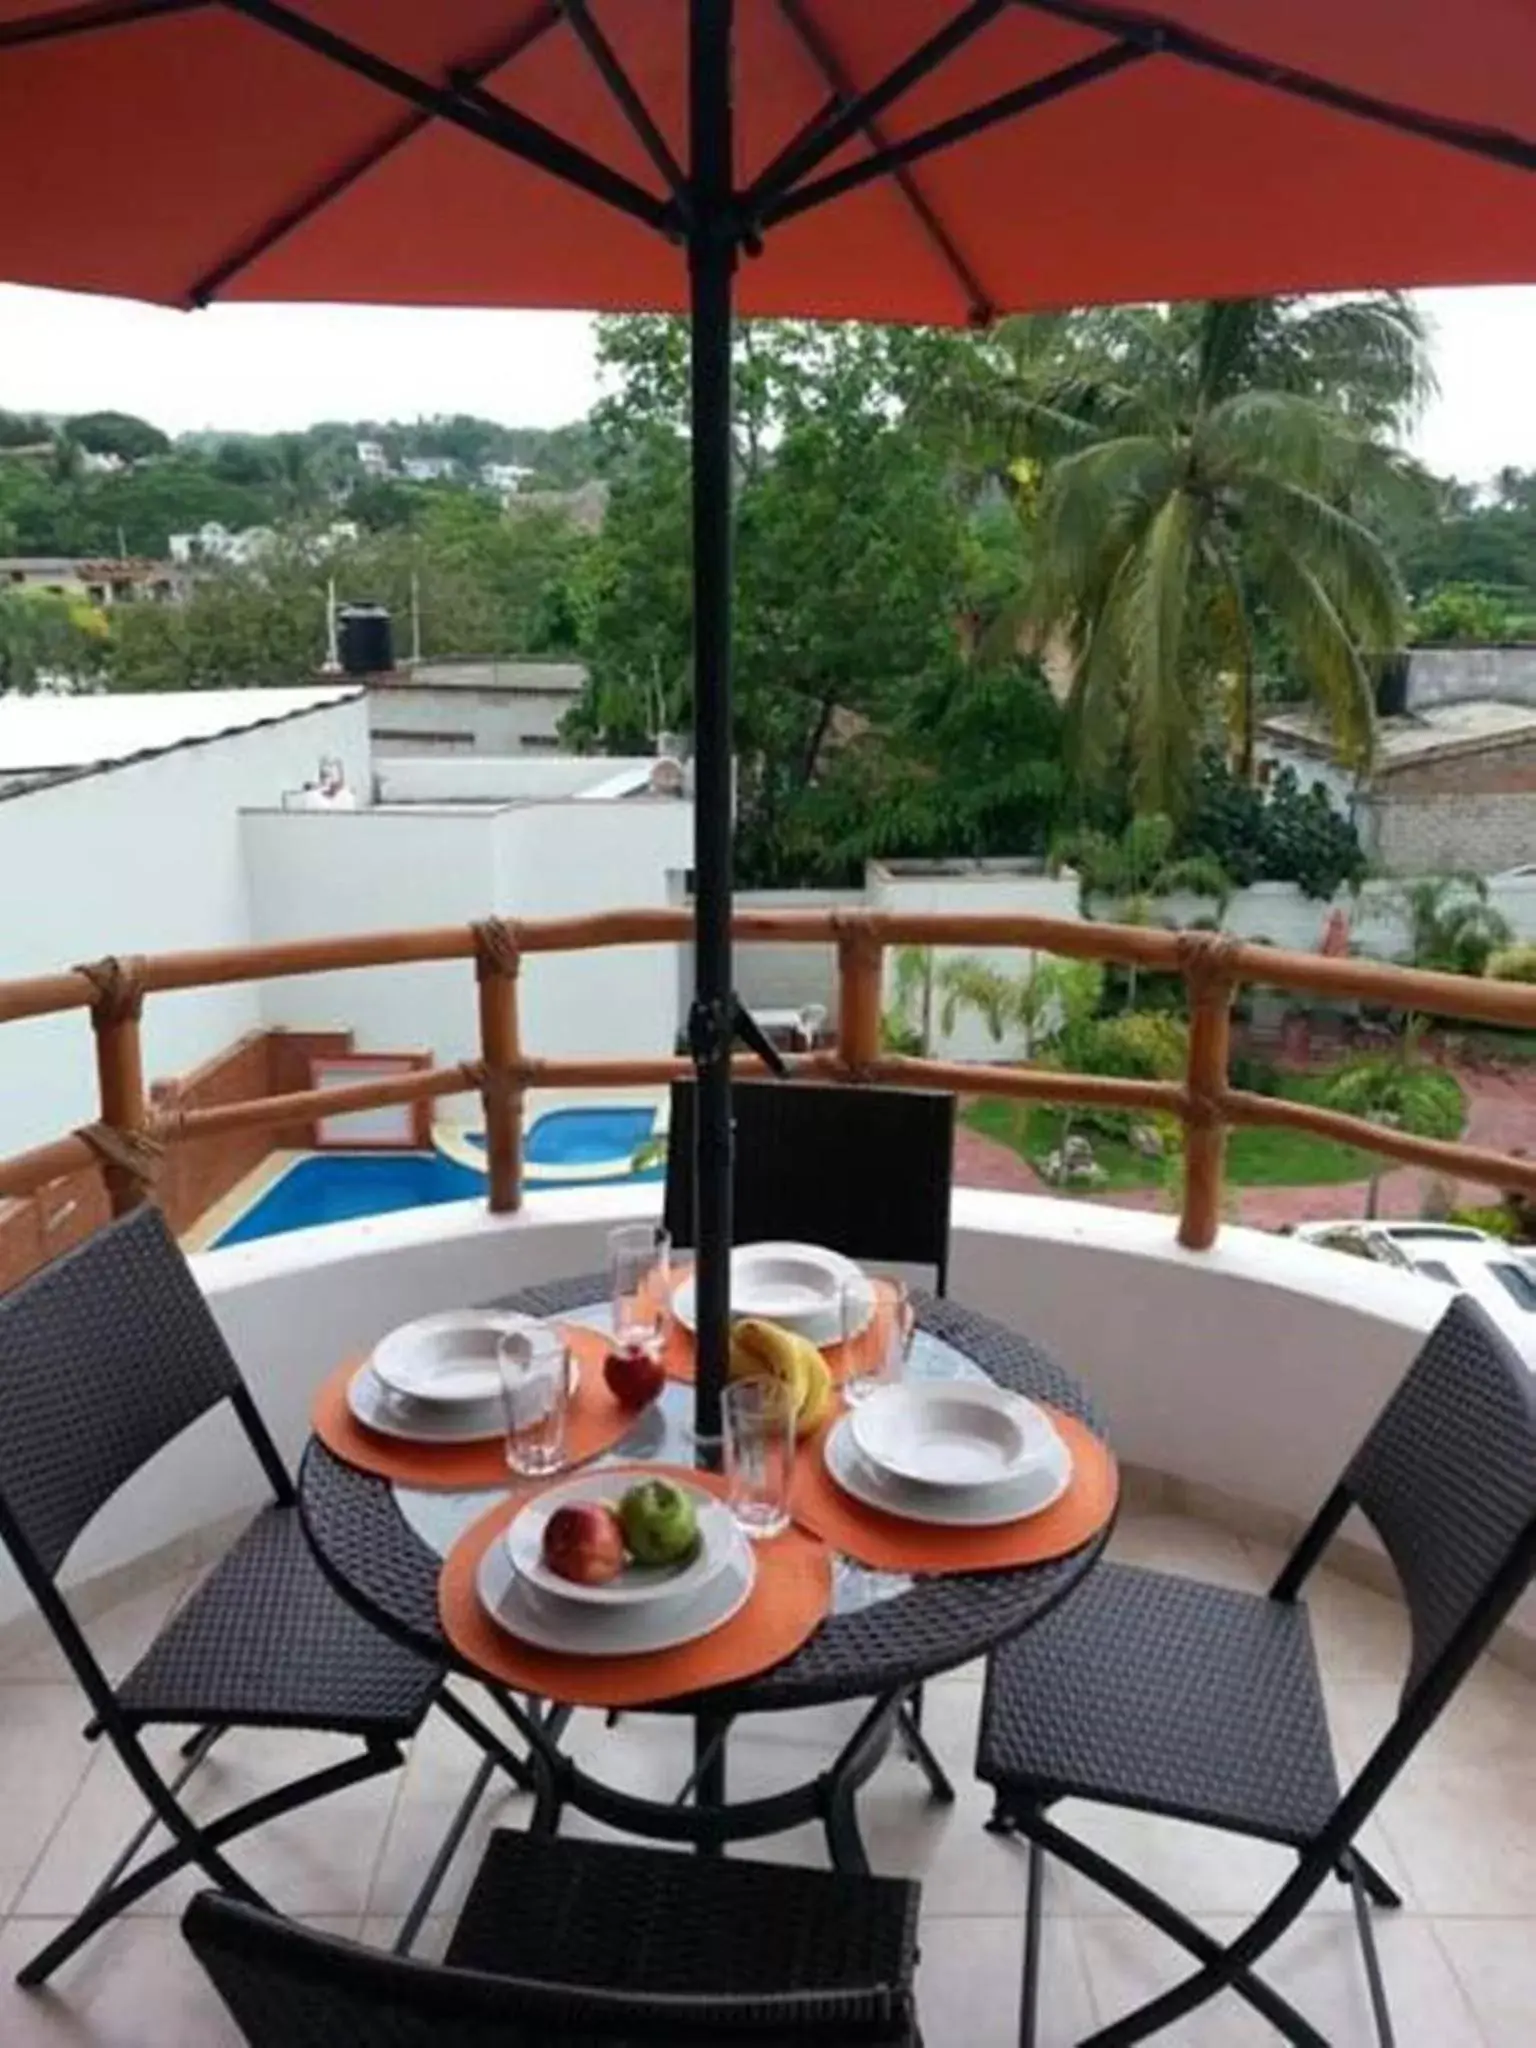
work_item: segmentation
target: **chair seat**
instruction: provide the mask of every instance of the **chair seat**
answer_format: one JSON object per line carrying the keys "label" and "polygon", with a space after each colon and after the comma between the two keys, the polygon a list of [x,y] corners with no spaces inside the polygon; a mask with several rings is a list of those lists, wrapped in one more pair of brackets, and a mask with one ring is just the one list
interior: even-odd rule
{"label": "chair seat", "polygon": [[413,1735],[431,1705],[443,1674],[440,1665],[390,1641],[331,1587],[313,1556],[295,1506],[273,1504],[262,1512],[174,1616],[118,1690],[120,1706],[131,1721],[313,1728],[384,1739]]}
{"label": "chair seat", "polygon": [[988,1670],[978,1751],[977,1775],[1023,1806],[1074,1796],[1229,1828],[1299,1846],[1316,1838],[1338,1802],[1339,1786],[1305,1606],[1138,1568],[1103,1564],[1041,1624],[993,1656]]}
{"label": "chair seat", "polygon": [[862,1991],[891,1994],[898,2003],[909,1994],[915,1967],[918,1887],[903,1880],[850,1875],[626,1846],[498,1831],[490,1843],[447,1951],[448,1964],[595,1990],[751,1997]]}

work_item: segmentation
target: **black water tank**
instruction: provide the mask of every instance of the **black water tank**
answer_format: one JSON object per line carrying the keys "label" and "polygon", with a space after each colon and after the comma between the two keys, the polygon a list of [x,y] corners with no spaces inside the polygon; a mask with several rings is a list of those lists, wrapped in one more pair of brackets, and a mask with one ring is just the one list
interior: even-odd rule
{"label": "black water tank", "polygon": [[387,609],[375,604],[349,604],[339,608],[337,614],[338,652],[343,673],[353,676],[386,673],[394,668],[391,614]]}

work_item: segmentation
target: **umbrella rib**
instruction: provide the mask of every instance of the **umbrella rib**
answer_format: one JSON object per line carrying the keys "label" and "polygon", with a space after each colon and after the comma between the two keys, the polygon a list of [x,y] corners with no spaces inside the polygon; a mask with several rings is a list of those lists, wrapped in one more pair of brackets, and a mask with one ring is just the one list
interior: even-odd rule
{"label": "umbrella rib", "polygon": [[1030,10],[1139,44],[1149,54],[1163,54],[1424,139],[1526,171],[1536,169],[1536,144],[1517,134],[1386,100],[1225,43],[1158,16],[1096,4],[1096,0],[1015,0]]}
{"label": "umbrella rib", "polygon": [[587,0],[562,0],[562,12],[624,117],[672,194],[686,227],[692,210],[685,175],[641,96],[588,7]]}
{"label": "umbrella rib", "polygon": [[108,30],[170,15],[196,11],[213,4],[213,0],[104,0],[104,4],[81,5],[0,25],[0,49],[31,46],[79,34]]}
{"label": "umbrella rib", "polygon": [[[922,231],[956,279],[967,298],[969,316],[976,325],[990,324],[997,308],[907,167],[898,165],[891,176]],[[806,15],[801,0],[777,0],[781,13],[832,91],[837,106],[849,104],[857,97],[849,76],[826,39]],[[875,116],[861,124],[868,141],[878,150],[889,146],[888,134]]]}
{"label": "umbrella rib", "polygon": [[[188,290],[187,301],[193,307],[206,306],[237,276],[427,127],[438,117],[418,109],[267,221],[232,252],[201,275]],[[522,25],[517,33],[464,69],[464,76],[477,82],[509,63],[560,21],[558,6],[548,3]]]}
{"label": "umbrella rib", "polygon": [[844,168],[800,186],[768,204],[760,219],[764,229],[828,202],[936,152],[1089,85],[1153,54],[1140,44],[1123,42],[1031,81],[905,139],[863,157]]}
{"label": "umbrella rib", "polygon": [[437,86],[363,46],[353,42],[277,0],[221,0],[225,6],[427,114],[466,130],[665,235],[675,232],[675,213],[670,204],[533,118],[499,100],[489,109],[479,97],[474,105],[452,89]]}
{"label": "umbrella rib", "polygon": [[747,215],[765,214],[771,203],[843,145],[917,83],[935,71],[951,55],[970,41],[1013,0],[971,0],[971,4],[887,72],[884,77],[820,125],[790,142],[758,173],[742,202]]}

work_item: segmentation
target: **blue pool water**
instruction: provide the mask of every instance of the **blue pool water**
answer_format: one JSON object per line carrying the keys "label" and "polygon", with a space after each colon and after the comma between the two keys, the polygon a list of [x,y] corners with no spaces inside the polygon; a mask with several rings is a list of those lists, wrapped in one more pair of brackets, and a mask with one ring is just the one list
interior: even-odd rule
{"label": "blue pool water", "polygon": [[223,1246],[312,1226],[431,1204],[483,1196],[486,1185],[484,1174],[435,1153],[318,1154],[299,1160],[286,1171],[216,1241]]}
{"label": "blue pool water", "polygon": [[528,1165],[571,1166],[595,1165],[629,1157],[652,1134],[655,1112],[651,1105],[580,1106],[550,1111],[536,1119],[526,1135],[524,1155]]}
{"label": "blue pool water", "polygon": [[[313,1154],[294,1163],[215,1241],[220,1247],[303,1228],[450,1201],[485,1197],[485,1173],[435,1152]],[[550,1111],[533,1122],[525,1137],[526,1184],[531,1188],[561,1184],[540,1176],[539,1167],[603,1166],[628,1157],[651,1135],[655,1112],[647,1105],[595,1105]],[[637,1173],[630,1170],[585,1178],[584,1186],[631,1179],[658,1181],[664,1169],[658,1164]],[[469,1144],[483,1152],[483,1136],[470,1133]]]}

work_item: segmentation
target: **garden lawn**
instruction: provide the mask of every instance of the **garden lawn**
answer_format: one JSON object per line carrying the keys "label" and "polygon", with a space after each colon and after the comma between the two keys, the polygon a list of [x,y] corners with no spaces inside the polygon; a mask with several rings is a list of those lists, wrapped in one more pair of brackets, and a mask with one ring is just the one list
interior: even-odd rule
{"label": "garden lawn", "polygon": [[[1281,1128],[1245,1127],[1228,1132],[1225,1177],[1230,1186],[1309,1186],[1363,1181],[1389,1163],[1372,1153],[1310,1134]],[[994,1099],[976,1100],[962,1110],[962,1120],[971,1128],[1014,1149],[1041,1175],[1048,1155],[1060,1145],[1065,1113],[1052,1107]],[[1087,1136],[1106,1178],[1094,1185],[1101,1192],[1162,1185],[1177,1168],[1177,1159],[1146,1159],[1126,1141],[1100,1135],[1075,1121],[1073,1127]],[[1280,1075],[1277,1093],[1293,1101],[1323,1104],[1327,1075]],[[1447,1074],[1447,1086],[1460,1088]]]}

